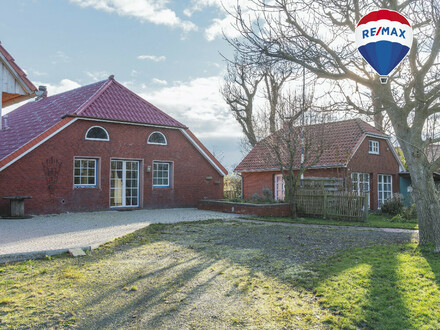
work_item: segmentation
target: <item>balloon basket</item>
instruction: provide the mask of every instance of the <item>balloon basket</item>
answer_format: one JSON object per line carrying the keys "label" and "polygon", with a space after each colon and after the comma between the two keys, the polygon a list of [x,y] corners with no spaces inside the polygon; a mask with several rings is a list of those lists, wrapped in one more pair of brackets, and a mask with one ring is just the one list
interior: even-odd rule
{"label": "balloon basket", "polygon": [[388,76],[380,76],[380,79],[379,77],[381,84],[387,84],[388,80]]}

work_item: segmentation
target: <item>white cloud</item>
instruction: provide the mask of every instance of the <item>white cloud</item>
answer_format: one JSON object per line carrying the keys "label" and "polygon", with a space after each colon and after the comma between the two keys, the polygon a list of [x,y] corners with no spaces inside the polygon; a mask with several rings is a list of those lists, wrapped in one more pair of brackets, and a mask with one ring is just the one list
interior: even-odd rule
{"label": "white cloud", "polygon": [[144,91],[138,94],[187,126],[201,138],[236,138],[241,137],[241,130],[230,112],[219,91],[221,81],[221,77],[214,76],[206,78],[197,78],[188,82],[175,82],[173,86],[168,86],[152,92]]}
{"label": "white cloud", "polygon": [[182,29],[185,32],[196,31],[197,27],[195,24],[189,21],[184,21],[179,18],[174,11],[166,7],[168,1],[164,0],[71,0],[69,1],[84,8],[89,7],[110,13],[115,13],[121,16],[125,16],[137,18],[142,22],[148,22],[159,25],[163,25]]}
{"label": "white cloud", "polygon": [[240,36],[234,27],[235,18],[228,13],[235,13],[235,8],[239,5],[244,17],[250,17],[253,11],[250,8],[255,7],[255,3],[251,0],[191,0],[191,7],[185,9],[184,14],[190,18],[194,12],[201,11],[209,7],[217,9],[219,14],[219,17],[213,19],[211,24],[205,29],[205,36],[208,41],[211,41],[219,37],[222,37],[224,33],[226,36],[231,38]]}
{"label": "white cloud", "polygon": [[91,78],[94,81],[100,81],[108,78],[110,75],[108,72],[104,71],[97,71],[93,72],[85,72],[87,76]]}
{"label": "white cloud", "polygon": [[77,88],[82,86],[80,84],[72,80],[68,79],[62,79],[59,83],[55,84],[40,82],[35,82],[35,85],[38,86],[42,85],[47,87],[48,95],[49,96],[51,96],[57,94]]}
{"label": "white cloud", "polygon": [[157,78],[153,78],[152,81],[155,84],[162,85],[166,85],[169,83],[165,80],[162,80]]}
{"label": "white cloud", "polygon": [[[51,96],[57,94],[77,88],[82,86],[80,84],[72,80],[68,79],[62,79],[59,83],[55,84],[53,84],[45,82],[38,82],[34,81],[34,85],[37,86],[46,86],[48,92],[48,96]],[[21,102],[7,107],[7,108],[3,109],[4,113],[4,114],[8,113],[29,102],[29,100],[28,100]],[[33,100],[32,98],[31,101]]]}
{"label": "white cloud", "polygon": [[52,64],[65,63],[69,63],[71,59],[67,54],[60,50],[56,52],[54,56],[54,61],[53,59]]}
{"label": "white cloud", "polygon": [[164,56],[146,55],[141,55],[137,57],[137,58],[141,60],[150,60],[156,62],[165,61],[166,59],[166,57]]}

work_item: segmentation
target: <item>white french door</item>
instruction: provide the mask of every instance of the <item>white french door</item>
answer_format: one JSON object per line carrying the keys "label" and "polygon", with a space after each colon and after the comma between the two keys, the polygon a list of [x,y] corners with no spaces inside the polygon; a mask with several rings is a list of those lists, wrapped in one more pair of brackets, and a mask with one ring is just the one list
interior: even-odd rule
{"label": "white french door", "polygon": [[110,194],[110,207],[139,207],[139,161],[111,160],[111,171]]}
{"label": "white french door", "polygon": [[392,194],[392,177],[391,175],[379,174],[378,177],[378,206],[380,209],[382,205],[386,202],[388,198],[391,198]]}
{"label": "white french door", "polygon": [[282,174],[276,174],[274,178],[275,196],[275,200],[284,200],[285,198],[285,186],[283,176]]}
{"label": "white french door", "polygon": [[353,173],[351,174],[352,184],[352,188],[353,192],[357,192],[359,194],[367,194],[368,198],[368,208],[370,208],[370,177],[369,173]]}

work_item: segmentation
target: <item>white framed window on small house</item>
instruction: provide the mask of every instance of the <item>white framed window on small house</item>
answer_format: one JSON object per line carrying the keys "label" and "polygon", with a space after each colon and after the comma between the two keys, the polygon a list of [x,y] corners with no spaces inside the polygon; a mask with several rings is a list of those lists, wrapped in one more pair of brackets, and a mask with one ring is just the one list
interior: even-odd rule
{"label": "white framed window on small house", "polygon": [[274,177],[274,182],[275,200],[284,200],[285,198],[285,186],[283,176],[282,174],[276,174]]}
{"label": "white framed window on small house", "polygon": [[382,205],[386,202],[388,198],[391,198],[392,194],[392,175],[378,174],[378,208],[380,209]]}
{"label": "white framed window on small house", "polygon": [[74,158],[74,187],[87,187],[92,188],[97,186],[97,159],[79,158]]}
{"label": "white framed window on small house", "polygon": [[153,187],[158,188],[163,188],[170,187],[171,185],[171,163],[167,162],[153,162]]}
{"label": "white framed window on small house", "polygon": [[104,141],[109,141],[109,135],[108,133],[103,127],[99,126],[93,126],[88,129],[85,139],[87,140]]}
{"label": "white framed window on small house", "polygon": [[372,154],[377,154],[378,156],[379,152],[379,142],[374,140],[369,140],[369,153]]}
{"label": "white framed window on small house", "polygon": [[163,145],[167,145],[167,140],[164,134],[160,132],[156,131],[156,132],[151,133],[147,141],[148,144]]}
{"label": "white framed window on small house", "polygon": [[370,207],[370,174],[368,173],[362,173],[353,172],[351,175],[352,187],[352,191],[357,193],[358,194],[366,194],[368,199],[368,207]]}

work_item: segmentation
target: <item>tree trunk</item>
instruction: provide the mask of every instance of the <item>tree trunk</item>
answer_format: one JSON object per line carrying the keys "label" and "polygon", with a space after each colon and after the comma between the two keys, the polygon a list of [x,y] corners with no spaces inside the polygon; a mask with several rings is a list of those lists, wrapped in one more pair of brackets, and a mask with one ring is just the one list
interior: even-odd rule
{"label": "tree trunk", "polygon": [[440,204],[439,199],[432,175],[425,167],[414,164],[410,160],[409,165],[410,170],[414,197],[416,202],[417,214],[419,225],[419,233],[420,245],[424,245],[433,244],[436,252],[440,252]]}

